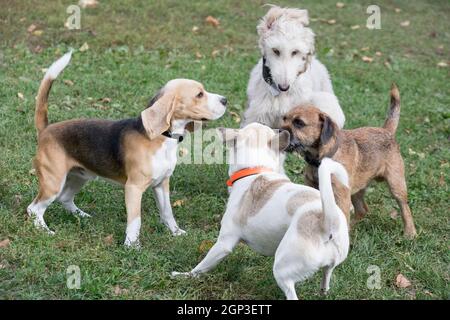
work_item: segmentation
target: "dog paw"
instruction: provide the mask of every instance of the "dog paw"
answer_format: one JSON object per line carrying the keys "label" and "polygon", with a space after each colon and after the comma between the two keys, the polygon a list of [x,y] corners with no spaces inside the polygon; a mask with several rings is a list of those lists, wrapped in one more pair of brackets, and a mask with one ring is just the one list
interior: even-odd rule
{"label": "dog paw", "polygon": [[141,245],[139,241],[140,240],[131,241],[128,239],[126,239],[124,243],[124,245],[125,247],[130,249],[139,250],[141,249]]}
{"label": "dog paw", "polygon": [[173,271],[171,274],[171,278],[181,277],[188,278],[194,278],[198,277],[198,274],[195,274],[191,272],[179,272]]}
{"label": "dog paw", "polygon": [[183,230],[179,228],[176,229],[176,230],[172,232],[173,237],[174,236],[178,236],[186,234],[186,231]]}
{"label": "dog paw", "polygon": [[417,235],[416,230],[406,230],[404,233],[404,237],[409,240],[413,240]]}
{"label": "dog paw", "polygon": [[72,213],[74,214],[74,215],[85,218],[89,218],[93,217],[89,214],[79,209],[78,209]]}

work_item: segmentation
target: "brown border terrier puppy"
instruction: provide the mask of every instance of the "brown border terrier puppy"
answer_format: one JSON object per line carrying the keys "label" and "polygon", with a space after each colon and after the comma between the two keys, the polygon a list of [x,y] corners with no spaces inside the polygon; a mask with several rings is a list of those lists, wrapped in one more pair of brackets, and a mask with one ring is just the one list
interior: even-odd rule
{"label": "brown border terrier puppy", "polygon": [[407,190],[404,172],[404,164],[395,135],[399,120],[400,112],[400,98],[398,89],[394,83],[390,91],[391,101],[388,116],[382,128],[374,127],[366,127],[349,130],[340,130],[327,114],[312,106],[296,108],[287,113],[283,119],[283,128],[289,131],[292,137],[288,151],[297,151],[302,155],[307,163],[305,170],[305,184],[318,188],[318,167],[323,157],[328,157],[344,165],[349,175],[350,191],[333,179],[335,194],[338,204],[349,220],[350,207],[352,203],[358,220],[365,216],[369,210],[363,198],[367,187],[372,180],[386,181],[393,196],[399,204],[404,224],[404,235],[411,239],[417,234],[407,199]]}

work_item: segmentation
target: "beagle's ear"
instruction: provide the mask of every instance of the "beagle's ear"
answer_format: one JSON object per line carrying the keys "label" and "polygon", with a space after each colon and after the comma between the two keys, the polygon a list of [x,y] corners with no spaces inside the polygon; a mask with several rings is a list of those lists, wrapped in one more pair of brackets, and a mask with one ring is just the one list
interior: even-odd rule
{"label": "beagle's ear", "polygon": [[275,150],[276,151],[284,151],[289,146],[290,142],[290,133],[286,130],[281,130],[275,129],[274,131],[278,132],[277,133],[271,140],[269,143],[269,147]]}
{"label": "beagle's ear", "polygon": [[337,144],[337,135],[338,127],[334,122],[327,114],[322,113],[318,116],[322,122],[322,127],[320,136],[319,153],[319,159],[327,156],[332,156],[336,150]]}
{"label": "beagle's ear", "polygon": [[154,139],[155,138],[170,128],[171,123],[171,119],[176,106],[177,98],[174,94],[170,93],[162,93],[159,98],[156,98],[152,105],[144,110],[141,114],[142,122],[147,134],[150,139]]}
{"label": "beagle's ear", "polygon": [[222,141],[222,142],[228,146],[234,145],[235,142],[238,136],[239,130],[237,129],[233,129],[220,127],[216,129],[216,130],[219,136],[219,137]]}

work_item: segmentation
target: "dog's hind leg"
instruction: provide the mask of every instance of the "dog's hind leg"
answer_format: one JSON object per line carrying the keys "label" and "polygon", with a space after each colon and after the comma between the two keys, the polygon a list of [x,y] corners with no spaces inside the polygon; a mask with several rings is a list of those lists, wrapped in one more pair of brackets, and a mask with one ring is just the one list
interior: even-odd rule
{"label": "dog's hind leg", "polygon": [[41,166],[36,160],[36,171],[39,177],[39,192],[37,196],[27,208],[27,213],[33,220],[35,226],[43,229],[50,234],[54,234],[54,232],[50,230],[45,222],[44,217],[45,212],[49,205],[56,200],[61,191],[65,181],[65,174],[63,174],[63,170],[57,170],[51,169],[47,166]]}
{"label": "dog's hind leg", "polygon": [[70,172],[67,176],[64,186],[60,194],[57,199],[65,208],[73,214],[77,215],[81,217],[90,217],[90,215],[80,209],[75,205],[74,200],[75,195],[79,192],[85,183],[89,180],[81,176],[76,172]]}
{"label": "dog's hind leg", "polygon": [[169,179],[171,178],[166,178],[161,184],[157,186],[153,189],[155,197],[156,202],[159,210],[161,222],[167,226],[174,236],[182,235],[186,233],[185,231],[178,227],[177,223],[173,215],[172,209],[170,201],[169,184]]}
{"label": "dog's hind leg", "polygon": [[406,237],[411,238],[416,237],[416,231],[413,220],[412,214],[408,204],[407,195],[407,188],[405,180],[404,171],[404,167],[403,160],[400,155],[396,155],[394,159],[390,163],[386,171],[385,178],[389,186],[391,192],[400,207],[403,221],[404,225],[404,233]]}
{"label": "dog's hind leg", "polygon": [[366,191],[366,189],[362,189],[356,193],[351,196],[351,201],[354,207],[356,219],[356,221],[362,220],[369,210],[367,205],[364,200],[364,196]]}
{"label": "dog's hind leg", "polygon": [[334,270],[335,266],[325,266],[323,269],[323,277],[321,283],[321,293],[322,295],[326,295],[327,294],[329,290],[329,286],[333,270]]}

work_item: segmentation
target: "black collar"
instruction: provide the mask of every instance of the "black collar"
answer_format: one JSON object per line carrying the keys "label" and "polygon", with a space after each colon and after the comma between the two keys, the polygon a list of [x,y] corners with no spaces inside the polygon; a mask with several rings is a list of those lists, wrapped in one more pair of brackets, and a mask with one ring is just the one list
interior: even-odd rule
{"label": "black collar", "polygon": [[176,139],[178,143],[181,143],[183,141],[184,137],[184,135],[183,134],[179,134],[173,133],[168,130],[164,132],[163,131],[162,135],[167,137],[169,138]]}
{"label": "black collar", "polygon": [[313,157],[311,153],[307,151],[305,151],[304,154],[304,158],[307,163],[312,166],[318,168],[320,166],[321,162],[321,160],[314,157]]}
{"label": "black collar", "polygon": [[279,95],[281,91],[279,90],[277,86],[274,82],[272,77],[270,68],[266,65],[266,59],[263,55],[263,62],[262,66],[263,68],[262,72],[263,78],[268,85],[269,85],[271,90],[270,90],[273,96],[277,96]]}

